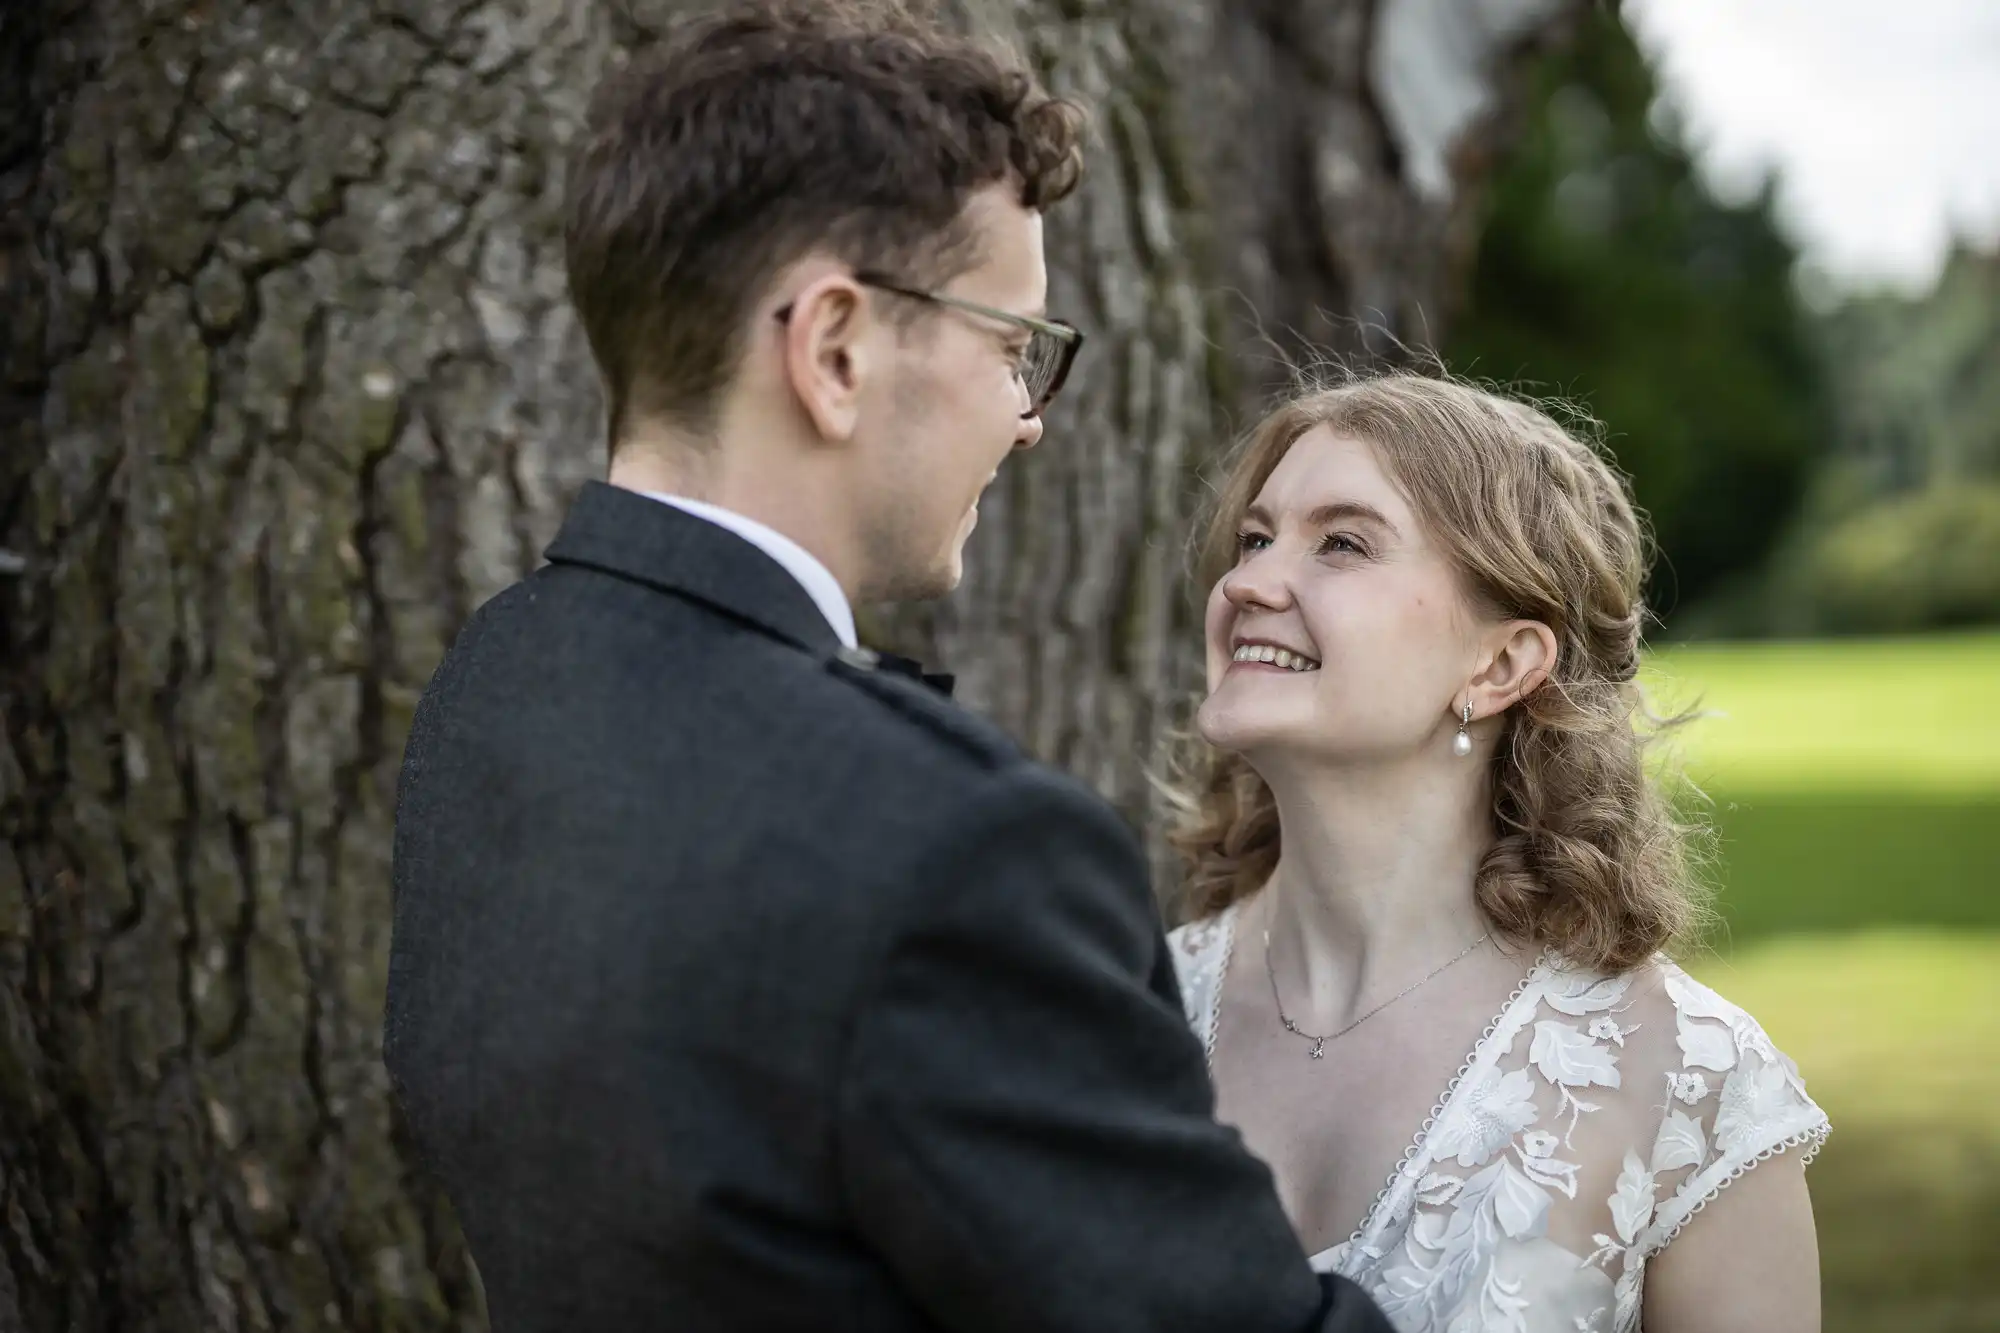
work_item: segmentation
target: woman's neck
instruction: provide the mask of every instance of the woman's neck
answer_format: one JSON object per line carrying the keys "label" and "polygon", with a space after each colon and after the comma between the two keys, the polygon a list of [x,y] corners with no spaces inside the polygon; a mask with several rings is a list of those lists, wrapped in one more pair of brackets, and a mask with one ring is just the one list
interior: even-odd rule
{"label": "woman's neck", "polygon": [[1399,769],[1351,768],[1275,772],[1270,779],[1279,812],[1283,850],[1272,879],[1249,914],[1252,931],[1269,930],[1274,963],[1286,977],[1286,994],[1307,998],[1315,1022],[1338,1027],[1460,953],[1488,929],[1472,893],[1479,864],[1493,841],[1489,794],[1480,773],[1440,773],[1434,764]]}

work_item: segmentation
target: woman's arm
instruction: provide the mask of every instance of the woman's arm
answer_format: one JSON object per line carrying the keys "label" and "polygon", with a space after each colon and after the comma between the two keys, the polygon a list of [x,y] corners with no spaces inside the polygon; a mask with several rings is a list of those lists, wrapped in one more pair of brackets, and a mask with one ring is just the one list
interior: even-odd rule
{"label": "woman's arm", "polygon": [[1648,1262],[1643,1307],[1645,1333],[1820,1333],[1821,1319],[1818,1251],[1810,1199],[1799,1154],[1786,1151],[1759,1164],[1714,1197],[1670,1245]]}

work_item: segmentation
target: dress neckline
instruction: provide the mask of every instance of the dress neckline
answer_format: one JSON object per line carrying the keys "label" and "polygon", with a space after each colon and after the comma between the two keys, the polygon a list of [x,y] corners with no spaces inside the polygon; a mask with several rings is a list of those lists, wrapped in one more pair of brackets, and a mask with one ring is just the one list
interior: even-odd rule
{"label": "dress neckline", "polygon": [[[1483,1030],[1460,1067],[1422,1123],[1350,1236],[1310,1256],[1315,1269],[1333,1268],[1352,1278],[1346,1259],[1358,1248],[1367,1251],[1366,1238],[1377,1234],[1404,1209],[1403,1196],[1412,1195],[1430,1162],[1429,1144],[1436,1126],[1455,1108],[1460,1090],[1477,1066],[1496,1061],[1504,1044],[1494,1040],[1501,1029],[1517,1026],[1509,1021],[1527,1000],[1531,1005],[1556,964],[1552,952],[1545,949]],[[1238,900],[1218,915],[1218,964],[1203,1020],[1202,1039],[1211,1080],[1214,1076],[1214,1061],[1221,1001],[1233,955],[1236,921],[1244,900]]]}

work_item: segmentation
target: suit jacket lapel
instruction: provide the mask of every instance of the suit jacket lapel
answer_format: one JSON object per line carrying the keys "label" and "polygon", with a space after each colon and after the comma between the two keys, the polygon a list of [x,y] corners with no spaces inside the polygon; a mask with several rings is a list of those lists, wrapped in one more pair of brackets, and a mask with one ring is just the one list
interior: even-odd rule
{"label": "suit jacket lapel", "polygon": [[841,647],[838,636],[805,589],[782,565],[734,533],[654,499],[594,480],[581,490],[546,557],[553,563],[583,566],[698,601],[814,653],[832,653]]}

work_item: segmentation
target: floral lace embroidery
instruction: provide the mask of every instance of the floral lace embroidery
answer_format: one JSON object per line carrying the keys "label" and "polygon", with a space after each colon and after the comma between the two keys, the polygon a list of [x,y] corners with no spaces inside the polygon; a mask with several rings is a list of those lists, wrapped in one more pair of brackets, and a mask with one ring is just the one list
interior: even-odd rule
{"label": "floral lace embroidery", "polygon": [[1234,908],[1221,914],[1183,927],[1171,933],[1169,951],[1181,990],[1187,1019],[1202,1041],[1207,1062],[1212,1069],[1219,1015],[1219,992],[1233,949]]}
{"label": "floral lace embroidery", "polygon": [[[1632,1333],[1638,1326],[1645,1266],[1718,1192],[1761,1160],[1795,1149],[1809,1162],[1829,1128],[1793,1066],[1749,1016],[1663,958],[1654,963],[1666,995],[1638,996],[1631,979],[1568,971],[1546,954],[1482,1035],[1353,1236],[1314,1259],[1369,1289],[1401,1333]],[[1233,909],[1173,935],[1174,954],[1189,1018],[1212,1056],[1234,925]],[[1626,1068],[1630,1040],[1644,1032],[1679,1068]],[[1553,1219],[1591,1239],[1581,1256],[1549,1237]],[[1581,1190],[1592,1161],[1608,1180],[1616,1172],[1608,1197]],[[1616,1106],[1609,1128],[1581,1134]]]}
{"label": "floral lace embroidery", "polygon": [[[1752,1017],[1669,963],[1664,981],[1675,1008],[1678,1043],[1685,1063],[1723,1074],[1713,1114],[1713,1144],[1704,1139],[1701,1121],[1674,1107],[1665,1111],[1649,1167],[1655,1176],[1686,1167],[1690,1173],[1651,1219],[1644,1235],[1631,1244],[1641,1259],[1664,1248],[1708,1201],[1758,1162],[1785,1150],[1802,1149],[1805,1164],[1817,1155],[1831,1127],[1823,1111],[1810,1100],[1796,1065],[1773,1045]],[[1669,1090],[1676,1101],[1700,1105],[1711,1097],[1710,1079],[1699,1072],[1668,1073]]]}

